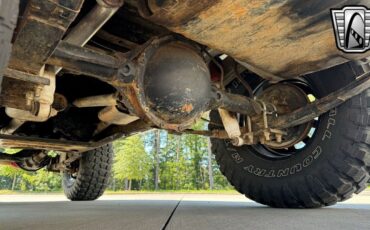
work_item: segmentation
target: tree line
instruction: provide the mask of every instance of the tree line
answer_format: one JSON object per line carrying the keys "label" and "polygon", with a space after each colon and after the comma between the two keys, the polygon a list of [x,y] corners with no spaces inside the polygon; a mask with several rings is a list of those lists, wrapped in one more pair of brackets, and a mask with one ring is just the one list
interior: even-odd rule
{"label": "tree line", "polygon": [[[155,130],[116,141],[113,144],[115,152],[115,157],[109,189],[114,191],[125,190],[186,190],[231,189],[231,187],[220,171],[211,152],[208,138],[192,135],[177,135],[171,134],[165,131]],[[57,173],[53,173],[42,170],[36,172],[26,172],[11,166],[0,166],[0,189],[28,191],[61,191],[61,176]]]}

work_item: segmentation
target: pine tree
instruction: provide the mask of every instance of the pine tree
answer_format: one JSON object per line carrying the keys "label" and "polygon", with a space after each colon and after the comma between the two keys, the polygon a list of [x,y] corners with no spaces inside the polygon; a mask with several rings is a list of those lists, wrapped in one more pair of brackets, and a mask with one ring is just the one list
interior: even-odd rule
{"label": "pine tree", "polygon": [[132,180],[141,180],[147,177],[150,171],[151,165],[150,159],[148,155],[145,150],[143,141],[139,135],[136,135],[122,140],[116,141],[114,144],[115,151],[114,176],[117,180],[128,180],[128,190],[131,190]]}

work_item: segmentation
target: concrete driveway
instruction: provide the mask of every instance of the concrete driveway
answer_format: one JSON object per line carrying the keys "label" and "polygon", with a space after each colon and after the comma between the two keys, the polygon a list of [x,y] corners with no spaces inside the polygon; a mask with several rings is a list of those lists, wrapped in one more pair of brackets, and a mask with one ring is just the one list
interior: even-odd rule
{"label": "concrete driveway", "polygon": [[0,230],[14,229],[61,230],[67,229],[71,230],[126,229],[215,229],[275,229],[279,230],[300,229],[333,229],[337,230],[342,229],[370,229],[370,191],[366,191],[348,201],[329,208],[310,210],[297,210],[275,209],[257,204],[240,195],[205,195],[183,194],[152,194],[130,195],[113,195],[103,196],[100,200],[92,202],[69,202],[61,195],[0,195]]}

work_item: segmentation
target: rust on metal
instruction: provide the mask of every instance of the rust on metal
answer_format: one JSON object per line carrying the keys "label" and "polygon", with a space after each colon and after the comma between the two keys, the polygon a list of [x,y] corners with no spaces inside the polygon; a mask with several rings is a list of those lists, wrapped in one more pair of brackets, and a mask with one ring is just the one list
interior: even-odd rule
{"label": "rust on metal", "polygon": [[311,121],[315,118],[337,107],[345,102],[351,98],[360,94],[366,90],[370,89],[370,73],[365,73],[354,81],[350,83],[344,87],[316,101],[303,107],[301,107],[292,112],[282,116],[276,118],[272,118],[270,122],[272,127],[280,128],[284,128],[293,127]]}
{"label": "rust on metal", "polygon": [[133,49],[139,46],[139,44],[132,42],[128,40],[112,34],[103,30],[100,30],[96,35],[97,37],[108,41],[118,46],[128,49]]}
{"label": "rust on metal", "polygon": [[173,36],[168,36],[153,40],[148,44],[144,44],[142,49],[137,49],[141,52],[132,52],[137,55],[133,58],[136,70],[135,77],[132,82],[122,86],[122,94],[130,109],[143,120],[152,122],[158,127],[171,130],[181,130],[192,125],[201,114],[201,113],[207,109],[210,98],[210,79],[208,69],[206,64],[195,48],[189,44],[181,41],[176,41]]}
{"label": "rust on metal", "polygon": [[139,9],[144,16],[156,22],[156,23],[168,26],[176,26],[180,24],[184,24],[193,19],[195,15],[197,15],[214,5],[221,0],[165,0],[161,1],[151,0],[140,0],[139,3],[140,7]]}
{"label": "rust on metal", "polygon": [[62,38],[64,34],[79,12],[82,6],[83,0],[47,0],[43,1],[35,0],[31,0],[28,4],[25,12],[17,30],[18,32],[13,45],[12,53],[9,65],[11,68],[34,74],[38,74],[48,58],[52,53],[54,49]]}
{"label": "rust on metal", "polygon": [[157,4],[155,0],[143,0],[142,8],[151,9],[143,12],[144,17],[190,39],[222,52],[265,72],[284,78],[292,78],[307,73],[323,69],[343,63],[351,59],[356,59],[367,56],[365,54],[348,56],[339,51],[336,46],[330,15],[330,8],[339,7],[351,1],[345,1],[329,0],[324,2],[320,0],[303,1],[291,0],[281,0],[277,1],[265,0],[237,0],[233,1],[225,0],[214,0],[210,1],[200,0],[196,1],[180,0],[172,0],[160,1],[163,5]]}
{"label": "rust on metal", "polygon": [[[264,91],[257,95],[257,99],[269,104],[273,105],[275,110],[274,113],[278,116],[282,116],[291,113],[295,110],[305,106],[310,102],[308,97],[306,93],[302,89],[295,85],[288,83],[279,83],[268,86]],[[271,148],[278,149],[282,149],[291,147],[303,140],[307,135],[311,128],[312,122],[308,122],[298,126],[285,129],[278,132],[271,132],[272,140],[266,140],[264,144]],[[270,125],[268,121],[266,125]],[[275,128],[280,130],[280,127]]]}
{"label": "rust on metal", "polygon": [[12,69],[7,68],[4,73],[4,74],[6,77],[18,80],[25,82],[32,83],[40,85],[48,85],[50,84],[50,80],[44,77],[39,76]]}
{"label": "rust on metal", "polygon": [[183,105],[181,109],[182,112],[186,112],[189,113],[193,111],[193,109],[194,109],[192,104],[191,103],[187,103]]}
{"label": "rust on metal", "polygon": [[230,139],[230,138],[225,130],[217,130],[219,129],[211,130],[199,130],[185,129],[187,130],[183,130],[181,133],[177,133],[180,134],[182,133],[196,135],[205,136],[218,139],[226,139],[224,140]]}
{"label": "rust on metal", "polygon": [[5,107],[8,107],[29,111],[33,110],[34,105],[33,103],[29,103],[28,99],[29,97],[29,92],[33,92],[36,90],[37,86],[36,84],[27,82],[22,82],[16,79],[5,77],[3,77],[1,87],[0,100],[0,104]]}
{"label": "rust on metal", "polygon": [[56,48],[53,54],[47,61],[48,64],[60,67],[79,73],[94,77],[101,80],[110,82],[114,81],[118,71],[120,64],[120,60],[118,57],[93,50],[70,44],[66,42],[61,42]]}
{"label": "rust on metal", "polygon": [[211,104],[210,105],[210,109],[221,108],[225,109],[229,111],[238,113],[246,115],[253,116],[261,114],[263,110],[260,104],[251,98],[244,96],[236,94],[232,94],[218,89],[217,88],[213,88],[213,98],[214,98]]}
{"label": "rust on metal", "polygon": [[141,92],[140,91],[138,87],[136,82],[133,82],[133,83],[126,86],[122,91],[124,96],[128,103],[125,103],[129,105],[131,110],[135,112],[134,113],[142,119],[146,121],[150,121],[149,120],[146,115],[146,110],[148,110],[148,108],[142,108],[140,100],[136,95]]}

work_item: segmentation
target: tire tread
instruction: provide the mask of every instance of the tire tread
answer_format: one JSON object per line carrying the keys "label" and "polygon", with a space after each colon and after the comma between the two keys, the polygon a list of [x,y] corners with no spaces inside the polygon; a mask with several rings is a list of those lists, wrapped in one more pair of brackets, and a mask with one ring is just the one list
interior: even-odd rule
{"label": "tire tread", "polygon": [[100,197],[108,186],[109,181],[113,162],[113,149],[111,144],[108,144],[93,150],[86,152],[81,159],[80,164],[79,172],[77,177],[73,185],[69,188],[64,182],[63,185],[64,191],[67,198],[73,201],[81,201],[94,200]]}

